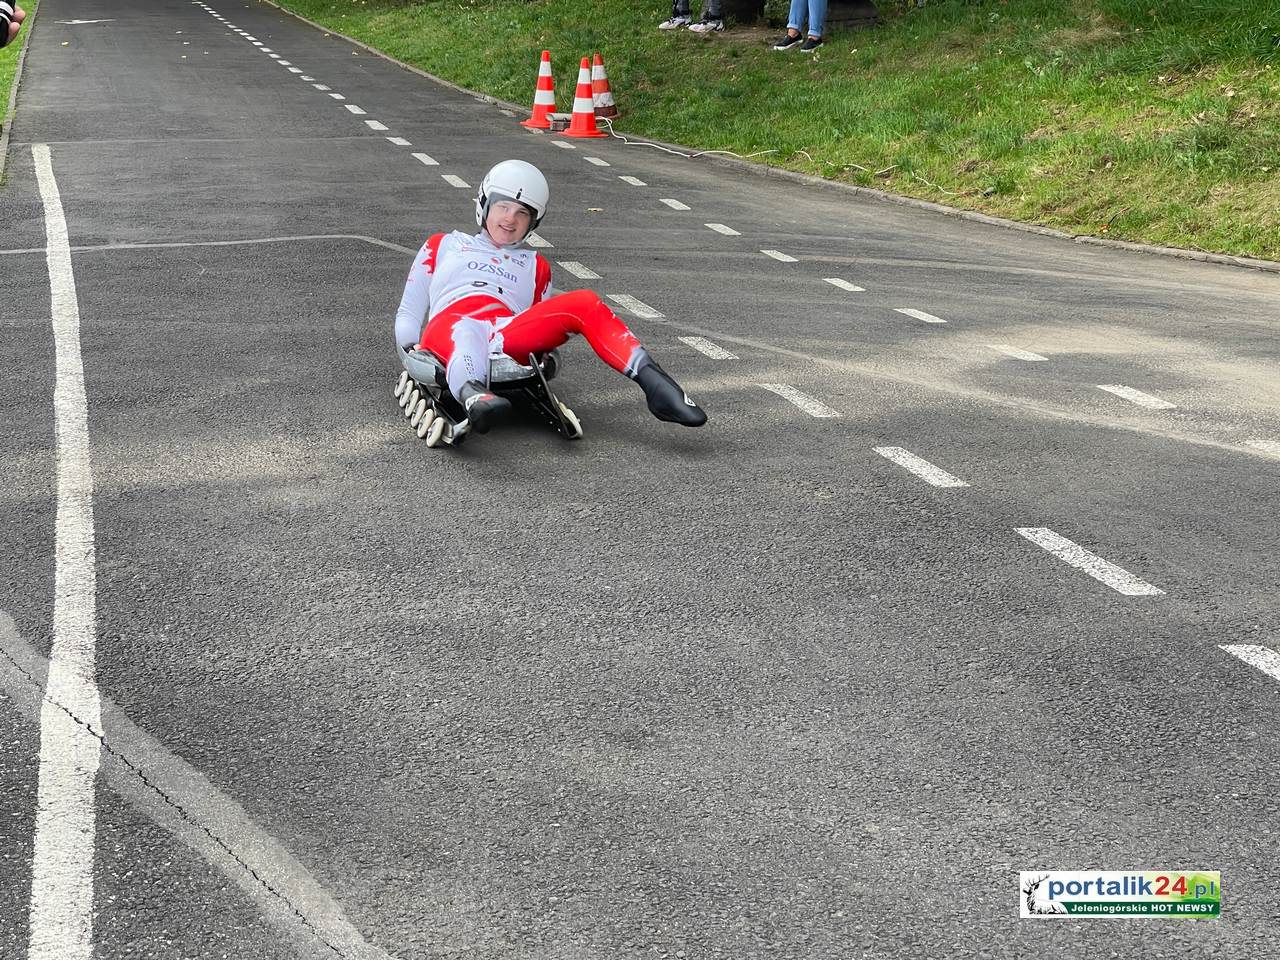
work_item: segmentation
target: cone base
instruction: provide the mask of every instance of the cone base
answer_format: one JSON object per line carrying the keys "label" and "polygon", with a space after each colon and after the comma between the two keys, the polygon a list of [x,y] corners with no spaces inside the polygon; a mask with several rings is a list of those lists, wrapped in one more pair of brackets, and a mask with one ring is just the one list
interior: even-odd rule
{"label": "cone base", "polygon": [[575,131],[570,129],[562,132],[564,136],[579,138],[606,138],[608,134],[599,130],[583,131]]}
{"label": "cone base", "polygon": [[532,117],[524,121],[520,121],[520,125],[528,128],[537,129],[551,129],[551,122],[546,118],[536,118]]}
{"label": "cone base", "polygon": [[620,114],[616,107],[607,107],[603,108],[595,108],[595,115],[597,118],[616,119]]}

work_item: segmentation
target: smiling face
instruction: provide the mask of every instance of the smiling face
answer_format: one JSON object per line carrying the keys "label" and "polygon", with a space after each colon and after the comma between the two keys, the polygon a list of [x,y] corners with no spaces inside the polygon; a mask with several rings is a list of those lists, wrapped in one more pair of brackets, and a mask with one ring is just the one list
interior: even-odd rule
{"label": "smiling face", "polygon": [[485,228],[493,242],[500,246],[515,245],[522,241],[531,228],[532,214],[524,204],[509,200],[496,200],[491,204],[485,223]]}

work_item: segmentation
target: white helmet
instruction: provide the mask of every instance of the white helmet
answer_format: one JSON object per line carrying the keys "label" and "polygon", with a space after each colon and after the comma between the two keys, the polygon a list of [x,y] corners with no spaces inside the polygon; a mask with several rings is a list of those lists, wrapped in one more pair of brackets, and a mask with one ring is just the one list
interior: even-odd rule
{"label": "white helmet", "polygon": [[549,188],[543,175],[536,167],[524,161],[512,159],[501,162],[490,169],[481,182],[475,203],[477,226],[483,228],[491,204],[498,199],[515,200],[530,208],[533,214],[530,230],[536,228],[546,213],[549,201]]}

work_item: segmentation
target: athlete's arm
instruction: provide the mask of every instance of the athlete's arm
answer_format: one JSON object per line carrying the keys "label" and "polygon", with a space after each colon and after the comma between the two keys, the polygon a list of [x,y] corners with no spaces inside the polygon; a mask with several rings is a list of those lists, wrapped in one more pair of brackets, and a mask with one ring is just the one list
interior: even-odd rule
{"label": "athlete's arm", "polygon": [[416,255],[408,275],[403,295],[395,317],[395,338],[397,346],[409,349],[417,346],[430,304],[430,285],[439,246],[445,234],[434,234],[426,241]]}
{"label": "athlete's arm", "polygon": [[532,303],[538,303],[555,295],[558,291],[553,288],[550,264],[540,255],[536,255],[536,263],[535,286]]}

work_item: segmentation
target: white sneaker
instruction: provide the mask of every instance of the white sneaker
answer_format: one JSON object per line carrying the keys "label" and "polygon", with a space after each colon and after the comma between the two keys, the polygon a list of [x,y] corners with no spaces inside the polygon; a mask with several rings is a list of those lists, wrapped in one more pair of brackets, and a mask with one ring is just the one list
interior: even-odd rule
{"label": "white sneaker", "polygon": [[691,22],[690,16],[674,16],[658,25],[658,29],[663,30],[673,30],[688,26]]}
{"label": "white sneaker", "polygon": [[724,30],[723,20],[713,19],[711,20],[706,20],[691,24],[688,28],[691,32],[700,33],[719,32]]}

